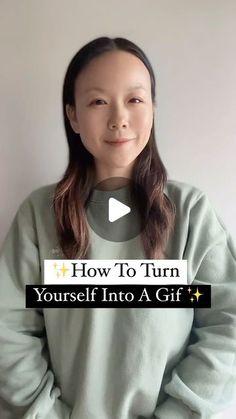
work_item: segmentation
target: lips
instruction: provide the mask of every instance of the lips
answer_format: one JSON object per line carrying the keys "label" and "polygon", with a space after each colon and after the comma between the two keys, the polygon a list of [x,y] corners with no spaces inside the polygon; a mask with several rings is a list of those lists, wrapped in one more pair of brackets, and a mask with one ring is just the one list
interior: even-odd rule
{"label": "lips", "polygon": [[118,139],[110,140],[105,141],[110,144],[115,144],[124,143],[132,140],[128,138],[116,138]]}

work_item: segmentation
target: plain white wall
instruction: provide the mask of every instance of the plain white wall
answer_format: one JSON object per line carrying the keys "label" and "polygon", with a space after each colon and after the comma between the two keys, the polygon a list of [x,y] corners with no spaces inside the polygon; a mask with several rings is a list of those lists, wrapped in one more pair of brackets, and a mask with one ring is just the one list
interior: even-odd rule
{"label": "plain white wall", "polygon": [[[97,1],[27,0],[0,0],[0,34],[1,64],[0,91],[1,99],[0,122],[0,190],[1,194],[0,219],[0,242],[4,238],[19,204],[32,190],[42,185],[58,181],[66,167],[67,149],[62,119],[61,96],[63,78],[67,66],[74,53],[84,44],[98,36],[122,36],[134,41],[144,49],[154,67],[157,83],[156,137],[161,155],[171,177],[195,185],[207,192],[215,208],[235,240],[236,236],[236,196],[235,191],[236,119],[235,115],[236,95],[236,0],[222,0],[141,0],[128,0],[120,3],[109,0]],[[235,418],[232,410],[225,414],[225,419]]]}

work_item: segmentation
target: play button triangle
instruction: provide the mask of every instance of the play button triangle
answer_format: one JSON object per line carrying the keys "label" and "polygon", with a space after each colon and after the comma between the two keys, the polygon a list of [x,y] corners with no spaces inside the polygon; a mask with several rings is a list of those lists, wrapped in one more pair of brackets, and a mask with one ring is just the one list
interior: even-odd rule
{"label": "play button triangle", "polygon": [[127,214],[131,212],[131,208],[118,200],[114,198],[109,198],[108,209],[108,218],[110,222],[113,222],[119,219]]}
{"label": "play button triangle", "polygon": [[87,218],[90,229],[97,235],[108,241],[119,243],[127,241],[135,238],[142,232],[146,225],[147,219],[145,215],[144,206],[148,199],[145,190],[136,182],[129,178],[115,177],[105,179],[94,186],[89,197],[87,208]]}

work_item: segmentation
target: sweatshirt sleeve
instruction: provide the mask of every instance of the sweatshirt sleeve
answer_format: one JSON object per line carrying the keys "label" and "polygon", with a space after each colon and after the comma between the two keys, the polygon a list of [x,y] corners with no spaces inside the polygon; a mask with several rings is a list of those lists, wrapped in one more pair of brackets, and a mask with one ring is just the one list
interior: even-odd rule
{"label": "sweatshirt sleeve", "polygon": [[197,201],[188,214],[189,220],[188,236],[183,259],[188,259],[189,277],[193,285],[207,284],[211,285],[211,309],[195,309],[194,320],[188,347],[183,360],[174,368],[170,382],[165,386],[166,400],[155,409],[154,416],[161,419],[210,419],[216,414],[228,407],[236,396],[236,251],[230,235],[212,207],[208,198],[205,194],[201,193]]}
{"label": "sweatshirt sleeve", "polygon": [[43,314],[41,310],[25,309],[25,284],[41,284],[39,254],[32,210],[27,198],[21,205],[13,221],[2,247],[0,255],[0,365],[0,419],[13,419],[17,418],[30,419],[70,419],[71,409],[60,398],[61,393],[54,381],[54,375],[49,366],[49,359]]}

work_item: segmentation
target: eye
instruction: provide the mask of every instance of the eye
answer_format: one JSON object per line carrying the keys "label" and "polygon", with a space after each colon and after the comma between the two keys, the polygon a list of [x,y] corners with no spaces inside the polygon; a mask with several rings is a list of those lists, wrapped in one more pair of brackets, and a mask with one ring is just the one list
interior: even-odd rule
{"label": "eye", "polygon": [[90,103],[92,104],[90,105],[95,105],[102,104],[97,102],[106,102],[104,100],[100,99],[96,99]]}
{"label": "eye", "polygon": [[134,103],[140,103],[143,101],[138,98],[133,98],[130,100],[135,101],[139,101]]}

